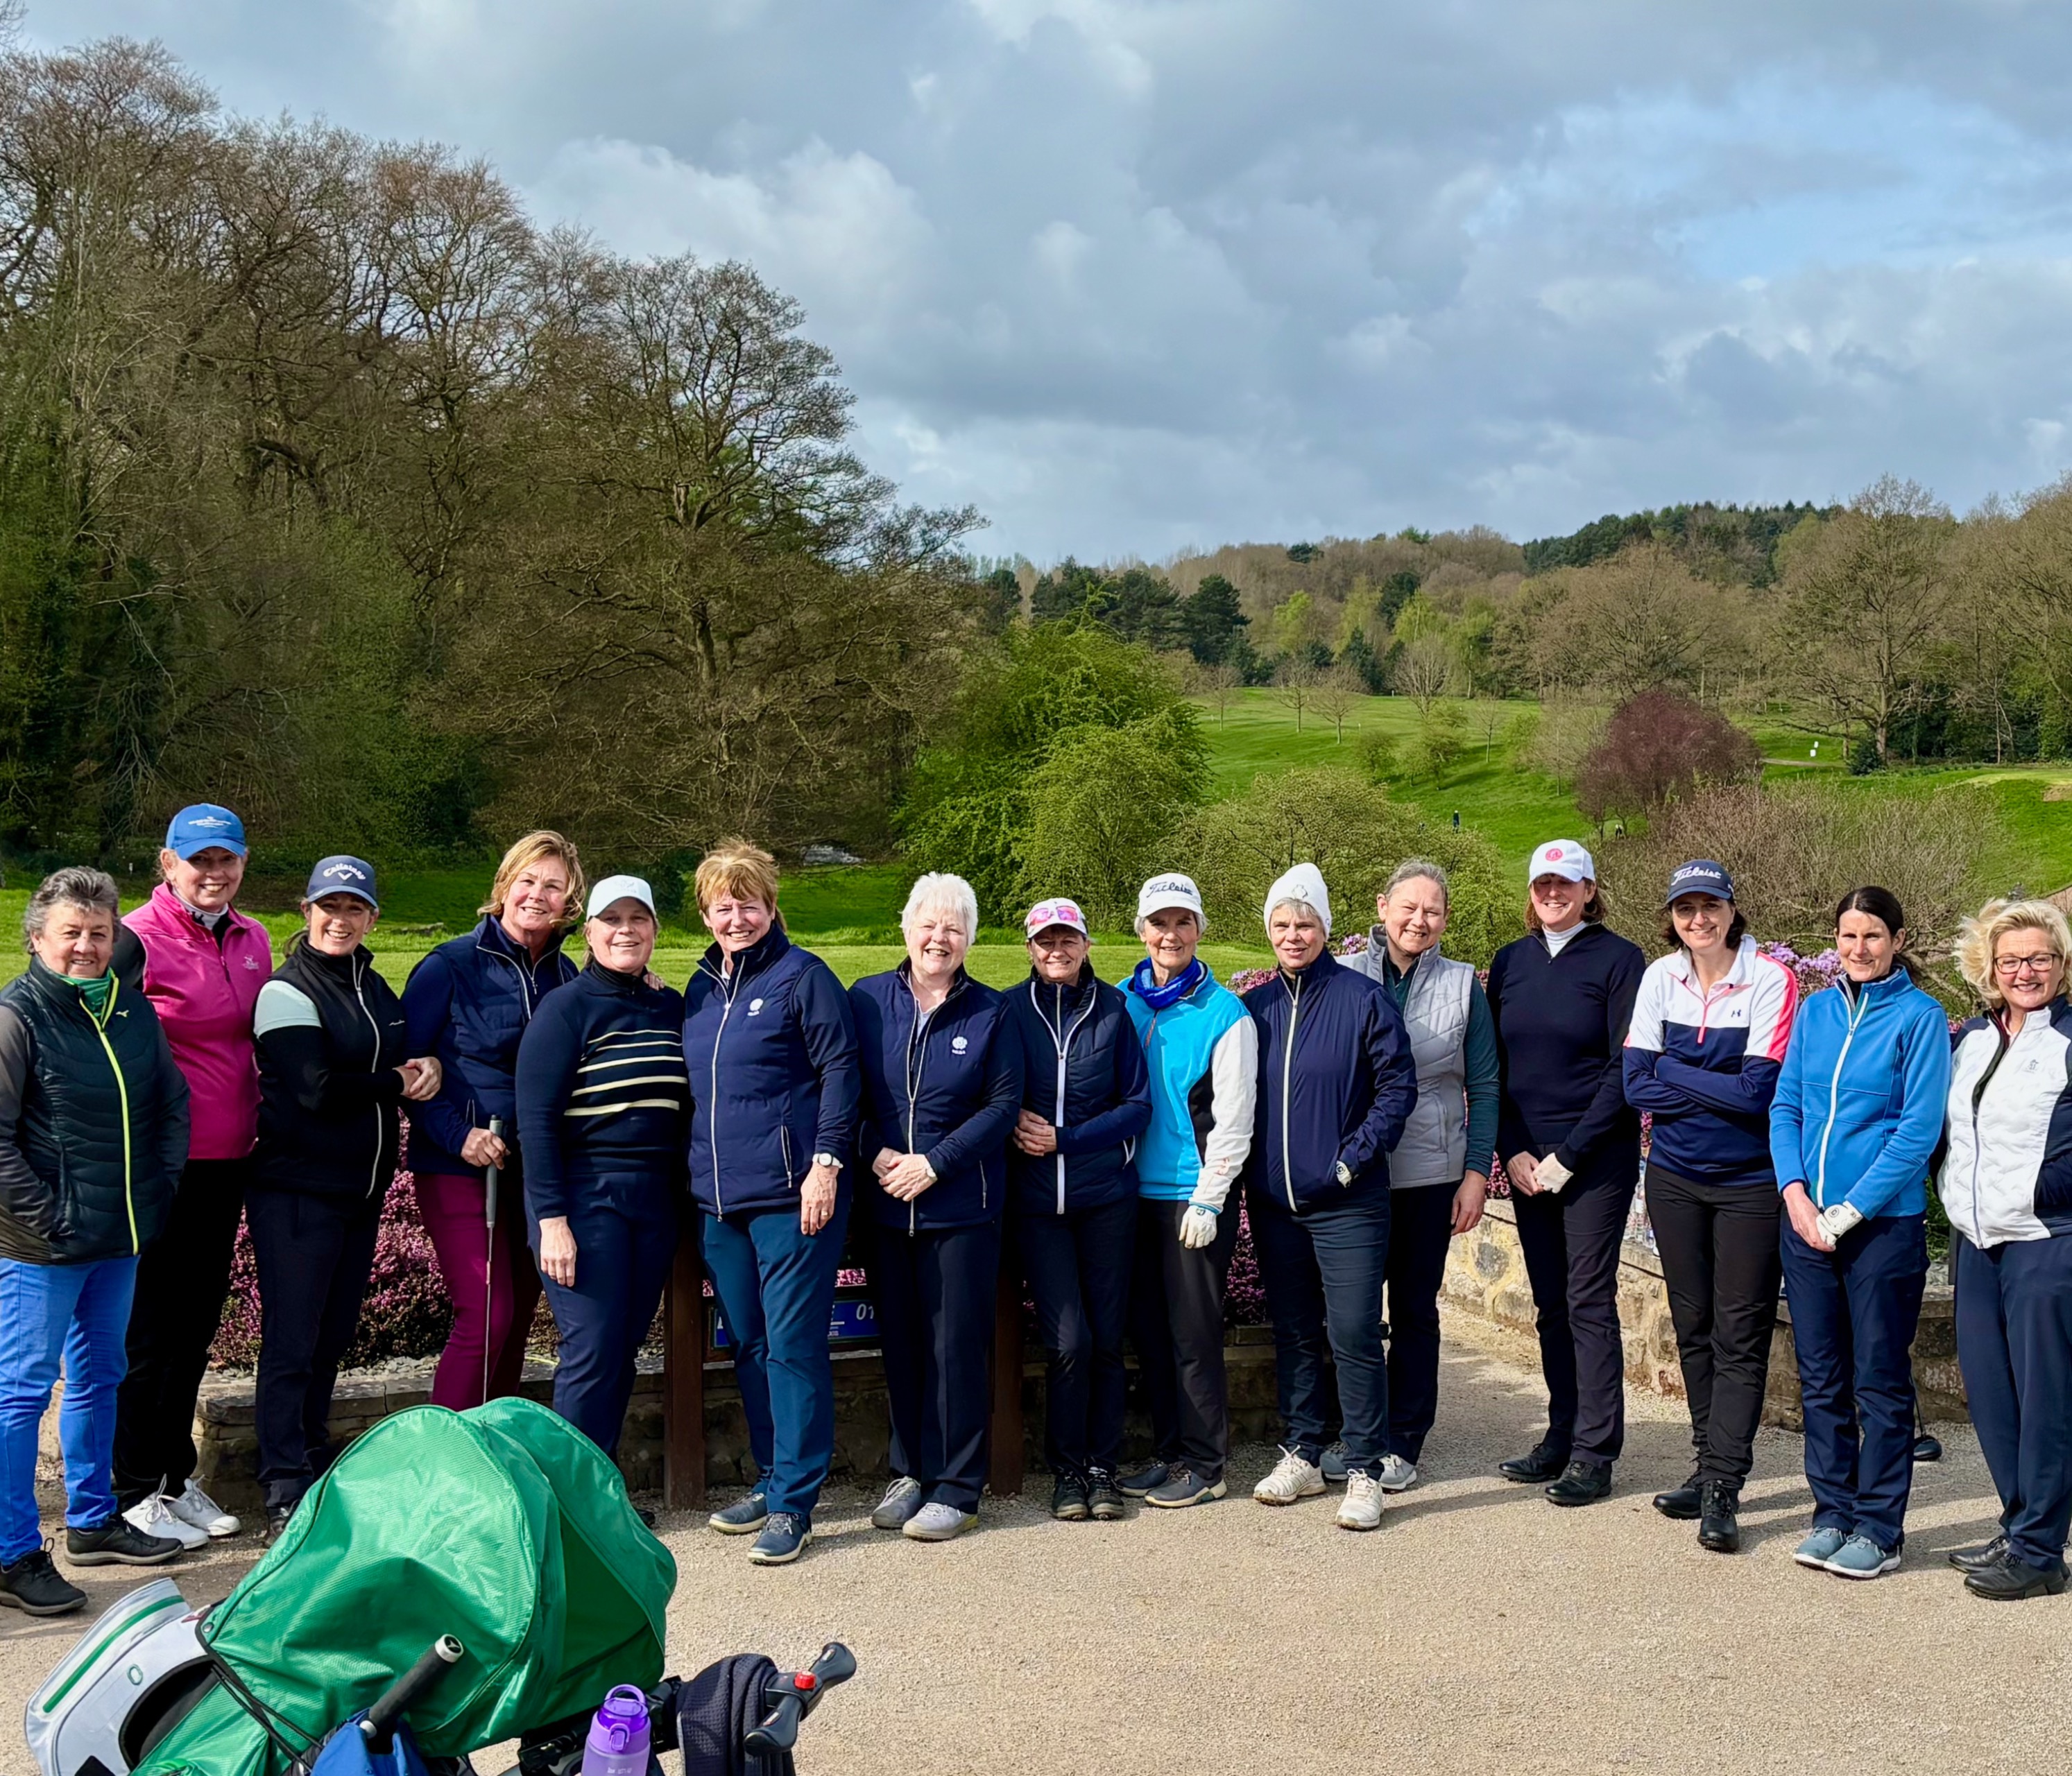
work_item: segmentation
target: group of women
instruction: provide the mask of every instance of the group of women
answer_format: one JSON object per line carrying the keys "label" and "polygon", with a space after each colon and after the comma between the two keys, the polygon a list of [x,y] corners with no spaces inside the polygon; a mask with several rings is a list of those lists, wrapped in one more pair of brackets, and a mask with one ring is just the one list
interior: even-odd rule
{"label": "group of women", "polygon": [[[56,1614],[82,1602],[42,1543],[32,1491],[38,1425],[63,1361],[67,1560],[151,1565],[240,1526],[196,1483],[191,1422],[242,1215],[250,1230],[263,1309],[256,1427],[269,1531],[278,1530],[325,1466],[331,1388],[356,1327],[406,1114],[418,1202],[455,1310],[433,1398],[459,1409],[513,1390],[542,1290],[560,1331],[556,1409],[611,1451],[689,1204],[738,1374],[758,1479],[709,1521],[771,1565],[803,1553],[834,1449],[828,1319],[853,1213],[884,1348],[892,1478],[871,1521],[916,1542],[948,1540],[975,1524],[984,1472],[995,1302],[1003,1265],[1026,1280],[1049,1366],[1046,1446],[1057,1518],[1099,1520],[1223,1497],[1230,1447],[1223,1300],[1244,1204],[1272,1322],[1284,1448],[1254,1498],[1288,1506],[1344,1480],[1338,1524],[1376,1528],[1384,1494],[1411,1487],[1437,1405],[1439,1292],[1450,1240],[1476,1226],[1500,1159],[1534,1296],[1549,1406],[1546,1436],[1500,1471],[1570,1507],[1607,1496],[1624,1432],[1617,1265],[1642,1160],[1692,1410],[1694,1471],[1654,1503],[1732,1551],[1783,1286],[1800,1368],[1815,1520],[1799,1562],[1860,1579],[1899,1565],[1914,1434],[1910,1348],[1926,1275],[1925,1187],[1938,1144],[1955,1249],[1960,1360],[2004,1511],[2000,1535],[1953,1558],[1977,1594],[2012,1598],[2062,1590],[2071,1485],[2072,1203],[2072,1018],[2064,995],[2072,933],[2047,902],[1993,903],[1967,926],[1959,958],[1987,1013],[1956,1038],[1914,976],[1899,904],[1881,888],[1853,890],[1836,916],[1841,984],[1800,1007],[1795,977],[1755,945],[1720,864],[1694,860],[1667,884],[1659,961],[1610,931],[1588,851],[1566,840],[1541,846],[1528,869],[1527,936],[1499,951],[1484,983],[1440,950],[1449,909],[1444,871],[1412,859],[1385,884],[1364,950],[1334,954],[1329,888],[1308,863],[1276,880],[1260,909],[1277,968],[1241,1001],[1197,955],[1208,923],[1194,883],[1169,872],[1142,884],[1135,926],[1146,953],[1120,987],[1097,977],[1081,909],[1052,897],[1027,913],[1028,978],[1001,992],[966,972],[979,910],[961,878],[923,876],[902,912],[905,960],[848,988],[784,931],[774,859],[735,840],[702,861],[694,891],[713,941],[681,994],[654,975],[655,896],[637,876],[586,884],[575,847],[557,833],[528,834],[504,857],[476,929],[434,950],[396,995],[365,948],[380,910],[372,866],[333,856],[310,874],[299,933],[276,968],[262,928],[236,911],[245,835],[230,810],[200,806],[175,818],[152,899],[118,925],[115,884],[94,870],[59,871],[30,900],[30,968],[0,998],[0,1605]],[[1153,1422],[1151,1459],[1122,1466],[1126,1347],[1134,1345]]]}

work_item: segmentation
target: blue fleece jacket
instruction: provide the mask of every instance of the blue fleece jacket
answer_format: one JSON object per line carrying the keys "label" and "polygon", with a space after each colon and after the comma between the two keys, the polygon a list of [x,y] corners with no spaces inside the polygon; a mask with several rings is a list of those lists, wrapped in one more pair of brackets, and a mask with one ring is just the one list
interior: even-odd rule
{"label": "blue fleece jacket", "polygon": [[1799,1009],[1770,1114],[1770,1150],[1779,1190],[1803,1182],[1816,1205],[1823,1208],[1846,1202],[1865,1218],[1924,1213],[1928,1169],[1942,1133],[1951,1073],[1951,1045],[1944,1010],[1901,968],[1864,987],[1848,981],[1807,997]]}
{"label": "blue fleece jacket", "polygon": [[[945,999],[923,1018],[908,983],[911,965],[902,962],[895,970],[859,979],[849,989],[864,1082],[864,1108],[859,1144],[860,1188],[868,1212],[880,1224],[915,1233],[978,1224],[1001,1217],[1006,1195],[1005,1149],[1017,1118],[1023,1087],[1021,1044],[1003,995],[960,971]],[[937,1180],[911,1203],[903,1203],[878,1187],[870,1163],[882,1149],[924,1155]]]}
{"label": "blue fleece jacket", "polygon": [[1247,995],[1245,1003],[1257,1027],[1260,1051],[1255,1130],[1245,1175],[1252,1192],[1274,1208],[1294,1212],[1341,1200],[1354,1191],[1388,1188],[1388,1151],[1399,1141],[1417,1095],[1409,1038],[1394,998],[1378,982],[1342,965],[1327,952],[1292,978],[1285,970]]}
{"label": "blue fleece jacket", "polygon": [[401,995],[411,1055],[434,1055],[442,1064],[442,1089],[432,1100],[404,1105],[413,1130],[409,1160],[414,1171],[481,1176],[480,1169],[467,1165],[459,1155],[469,1134],[500,1118],[507,1142],[518,1146],[515,1082],[517,1050],[532,1013],[546,995],[575,979],[579,969],[556,944],[536,962],[524,949],[513,942],[495,917],[485,917],[474,930],[441,944],[413,968]]}
{"label": "blue fleece jacket", "polygon": [[794,1204],[815,1153],[828,1153],[841,1161],[840,1187],[854,1183],[853,1145],[861,1091],[856,1036],[849,996],[824,962],[793,944],[778,925],[756,943],[735,957],[728,972],[717,944],[709,948],[685,988],[683,1046],[695,1100],[689,1130],[689,1163],[692,1195],[707,1212],[726,1213]]}

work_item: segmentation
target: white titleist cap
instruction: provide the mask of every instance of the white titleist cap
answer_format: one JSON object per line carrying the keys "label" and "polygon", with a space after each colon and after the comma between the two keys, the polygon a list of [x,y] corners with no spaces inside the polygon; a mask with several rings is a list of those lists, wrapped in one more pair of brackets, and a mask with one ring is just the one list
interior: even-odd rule
{"label": "white titleist cap", "polygon": [[1144,883],[1140,890],[1136,917],[1138,922],[1160,911],[1173,909],[1188,910],[1195,915],[1200,931],[1206,932],[1207,921],[1200,893],[1196,884],[1184,874],[1168,873],[1156,876]]}
{"label": "white titleist cap", "polygon": [[1527,882],[1551,875],[1573,882],[1596,880],[1594,863],[1588,851],[1578,843],[1566,840],[1554,840],[1542,845],[1533,853],[1528,866]]}

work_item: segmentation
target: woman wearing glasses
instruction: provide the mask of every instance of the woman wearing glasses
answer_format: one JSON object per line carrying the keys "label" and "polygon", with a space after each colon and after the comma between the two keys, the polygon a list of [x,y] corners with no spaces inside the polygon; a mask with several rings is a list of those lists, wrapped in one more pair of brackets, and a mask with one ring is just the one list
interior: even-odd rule
{"label": "woman wearing glasses", "polygon": [[2063,1551],[2072,1526],[2072,1085],[2067,1085],[2072,1016],[2064,993],[2072,936],[2064,917],[2050,902],[1993,900],[1967,924],[1956,951],[1963,973],[1988,1009],[1959,1035],[1948,1098],[1948,1148],[1939,1190],[1951,1224],[1958,1352],[1969,1409],[2003,1507],[1999,1533],[1984,1546],[1951,1554],[1973,1594],[2000,1602],[2061,1593],[2068,1582]]}

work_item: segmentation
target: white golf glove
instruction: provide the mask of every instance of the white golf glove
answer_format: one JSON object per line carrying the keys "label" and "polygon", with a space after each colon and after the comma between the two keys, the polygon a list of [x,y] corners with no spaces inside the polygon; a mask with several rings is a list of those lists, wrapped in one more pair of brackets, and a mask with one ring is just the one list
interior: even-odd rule
{"label": "white golf glove", "polygon": [[1832,1245],[1838,1245],[1841,1237],[1863,1221],[1864,1218],[1856,1208],[1845,1202],[1829,1207],[1822,1212],[1819,1217],[1819,1225]]}
{"label": "white golf glove", "polygon": [[1212,1244],[1218,1231],[1219,1219],[1216,1212],[1199,1204],[1190,1204],[1183,1216],[1178,1231],[1178,1238],[1182,1246],[1193,1251],[1205,1249]]}
{"label": "white golf glove", "polygon": [[1536,1171],[1536,1179],[1540,1191],[1556,1195],[1572,1177],[1572,1172],[1560,1163],[1552,1153],[1538,1162]]}

